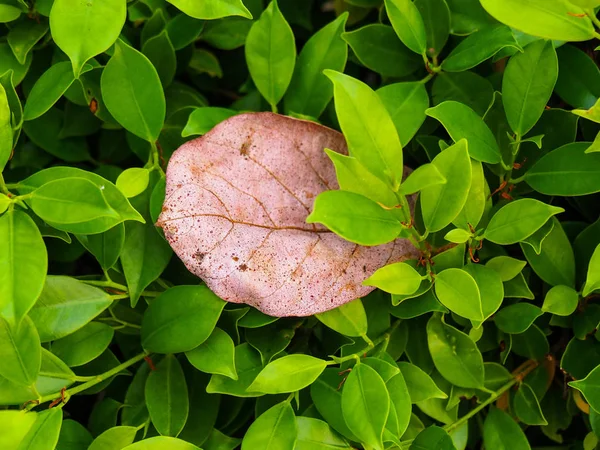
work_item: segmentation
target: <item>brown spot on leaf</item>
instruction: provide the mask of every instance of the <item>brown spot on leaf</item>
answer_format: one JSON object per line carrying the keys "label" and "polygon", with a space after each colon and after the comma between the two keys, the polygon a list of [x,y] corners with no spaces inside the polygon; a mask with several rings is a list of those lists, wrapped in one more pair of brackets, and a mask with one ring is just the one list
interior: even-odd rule
{"label": "brown spot on leaf", "polygon": [[244,271],[248,270],[248,266],[245,264],[241,264],[238,268],[239,271],[246,272]]}

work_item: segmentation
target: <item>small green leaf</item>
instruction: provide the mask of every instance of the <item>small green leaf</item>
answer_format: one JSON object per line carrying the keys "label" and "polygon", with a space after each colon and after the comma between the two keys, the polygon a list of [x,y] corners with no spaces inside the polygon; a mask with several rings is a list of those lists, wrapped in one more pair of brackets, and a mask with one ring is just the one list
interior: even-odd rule
{"label": "small green leaf", "polygon": [[409,49],[418,54],[425,54],[427,47],[427,37],[423,20],[419,11],[411,0],[385,0],[385,7],[389,18],[394,30],[400,39]]}
{"label": "small green leaf", "polygon": [[447,241],[460,244],[468,241],[472,237],[471,233],[465,230],[461,229],[453,229],[446,233],[444,237]]}
{"label": "small green leaf", "polygon": [[257,392],[269,394],[273,394],[286,393],[298,391],[311,384],[316,380],[323,371],[327,365],[326,361],[308,355],[300,354],[283,356],[268,364],[258,375],[248,389],[249,392]]}
{"label": "small green leaf", "polygon": [[417,435],[410,447],[411,450],[456,450],[451,437],[444,429],[434,425],[433,425],[426,428]]}
{"label": "small green leaf", "polygon": [[207,340],[194,349],[186,352],[186,356],[192,365],[202,372],[214,374],[221,374],[237,381],[237,375],[235,367],[235,351],[234,342],[228,334],[219,328],[215,328]]}
{"label": "small green leaf", "polygon": [[363,281],[363,285],[368,286],[374,286],[387,292],[398,295],[410,295],[417,291],[421,283],[422,277],[412,266],[403,262],[399,262],[387,265],[379,269],[367,279]]}
{"label": "small green leaf", "polygon": [[366,335],[368,326],[366,313],[363,305],[361,299],[357,299],[342,305],[334,309],[315,315],[318,320],[335,331],[346,336],[357,337]]}
{"label": "small green leaf", "polygon": [[213,374],[205,391],[210,394],[217,393],[230,395],[238,397],[255,397],[263,394],[247,392],[247,390],[258,374],[263,369],[260,354],[247,343],[243,343],[235,348],[235,363],[238,379],[234,380],[223,375]]}
{"label": "small green leaf", "polygon": [[200,448],[188,442],[176,438],[164,436],[158,436],[146,439],[127,446],[122,450],[163,450],[168,448],[170,450],[201,450]]}
{"label": "small green leaf", "polygon": [[485,265],[489,268],[495,271],[500,275],[502,282],[505,282],[511,280],[521,273],[523,269],[527,263],[523,261],[507,256],[498,256],[487,261]]}
{"label": "small green leaf", "polygon": [[148,169],[132,167],[125,170],[120,174],[116,181],[116,185],[123,193],[128,198],[134,197],[140,194],[148,187],[150,174]]}
{"label": "small green leaf", "polygon": [[[484,320],[488,318],[495,313],[502,303],[505,295],[503,284],[500,276],[493,270],[483,265],[475,264],[467,264],[463,270],[473,277],[478,287],[481,298],[481,307],[483,314]],[[479,321],[472,322],[476,327],[480,325]]]}
{"label": "small green leaf", "polygon": [[517,423],[505,412],[492,406],[489,411],[484,423],[483,430],[483,440],[486,448],[495,449],[530,450],[531,448],[523,431]]}
{"label": "small green leaf", "polygon": [[552,231],[554,226],[554,220],[548,220],[543,226],[530,236],[523,240],[521,244],[526,244],[538,255],[541,253],[542,245],[544,241]]}
{"label": "small green leaf", "polygon": [[471,160],[471,184],[466,201],[463,208],[457,216],[452,222],[456,226],[465,229],[469,229],[469,226],[476,228],[480,222],[485,211],[488,198],[490,192],[484,174],[483,165],[480,161]]}
{"label": "small green leaf", "polygon": [[0,375],[16,384],[23,385],[32,385],[36,380],[40,371],[41,357],[41,350],[40,339],[34,324],[28,317],[21,321],[19,325],[11,326],[7,321],[0,317],[0,358],[4,363],[0,366]]}
{"label": "small green leaf", "polygon": [[4,170],[4,168],[11,156],[13,148],[13,133],[11,121],[11,111],[6,90],[2,84],[0,84],[0,170]]}
{"label": "small green leaf", "polygon": [[198,19],[205,19],[209,20],[232,16],[241,16],[248,19],[252,18],[250,11],[246,8],[241,0],[203,0],[201,3],[194,0],[167,0],[172,4],[189,16]]}
{"label": "small green leaf", "polygon": [[513,56],[507,65],[502,84],[502,99],[508,122],[513,130],[518,136],[522,136],[529,132],[541,117],[552,93],[558,77],[558,60],[552,41],[538,40],[528,45],[523,52]]}
{"label": "small green leaf", "polygon": [[102,233],[91,235],[76,235],[77,239],[88,251],[94,255],[103,269],[107,270],[115,265],[119,257],[124,244],[125,236],[125,225],[121,223]]}
{"label": "small green leaf", "polygon": [[91,444],[88,448],[88,450],[120,450],[133,443],[137,432],[137,428],[130,426],[117,426],[108,429],[98,436]]}
{"label": "small green leaf", "polygon": [[161,362],[157,364],[156,369],[149,374],[145,387],[146,404],[153,424],[160,434],[175,437],[181,432],[186,422],[189,411],[188,389],[182,368],[174,355],[167,355]]}
{"label": "small green leaf", "polygon": [[474,278],[467,272],[461,269],[455,268],[451,268],[442,271],[436,274],[434,286],[436,295],[440,302],[450,310],[461,316],[472,320],[483,321],[484,317],[480,292]]}
{"label": "small green leaf", "polygon": [[445,0],[415,0],[414,3],[420,13],[425,25],[427,48],[427,55],[431,57],[437,57],[442,51],[448,39],[450,31],[450,11]]}
{"label": "small green leaf", "polygon": [[102,97],[107,108],[116,121],[129,131],[139,137],[153,143],[158,139],[165,120],[165,97],[157,71],[147,57],[124,42],[120,39],[116,44],[114,53],[102,73],[101,81]]}
{"label": "small green leaf", "polygon": [[175,50],[165,29],[161,33],[148,39],[143,45],[142,50],[143,54],[149,59],[156,69],[163,87],[169,86],[173,80],[177,67],[177,63]]}
{"label": "small green leaf", "polygon": [[51,348],[52,352],[70,367],[81,366],[93,360],[101,355],[108,347],[112,341],[114,334],[114,329],[108,325],[98,322],[91,322],[75,332],[53,342]]}
{"label": "small green leaf", "polygon": [[57,46],[67,54],[71,60],[75,77],[78,78],[85,63],[93,57],[106,51],[117,39],[126,20],[126,3],[121,0],[96,0],[88,1],[54,0],[50,14],[50,26],[52,37]]}
{"label": "small green leaf", "polygon": [[600,366],[596,366],[583,380],[572,381],[567,384],[576,389],[582,393],[584,397],[591,407],[593,409],[597,412],[600,410]]}
{"label": "small green leaf", "polygon": [[582,294],[583,297],[586,297],[595,290],[600,289],[600,245],[598,245],[594,251],[589,263],[587,272],[587,276],[586,281],[583,287]]}
{"label": "small green leaf", "polygon": [[245,50],[246,60],[250,74],[259,91],[274,109],[284,95],[291,81],[296,60],[296,48],[293,33],[288,23],[280,11],[276,0],[272,0],[256,22],[252,26],[246,40]]}
{"label": "small green leaf", "polygon": [[344,420],[351,431],[361,441],[377,450],[383,450],[382,438],[390,407],[390,398],[384,382],[374,369],[364,364],[357,364],[349,374],[343,387],[342,396],[342,409]]}
{"label": "small green leaf", "polygon": [[202,135],[206,133],[222,121],[237,114],[237,111],[231,110],[226,108],[214,107],[200,107],[193,110],[189,117],[184,129],[182,132],[182,137],[185,137],[193,135]]}
{"label": "small green leaf", "polygon": [[576,310],[579,300],[579,295],[575,290],[570,287],[561,285],[558,285],[553,287],[547,292],[541,309],[543,312],[547,312],[561,316],[569,316]]}
{"label": "small green leaf", "polygon": [[297,418],[298,435],[294,450],[320,450],[343,449],[351,449],[351,446],[324,421],[314,418],[301,416]]}
{"label": "small green leaf", "polygon": [[434,164],[428,163],[419,167],[409,175],[407,179],[403,182],[400,188],[400,193],[407,195],[413,194],[429,187],[442,184],[446,184],[447,180],[440,172]]}
{"label": "small green leaf", "polygon": [[422,190],[420,197],[423,219],[427,230],[433,232],[441,230],[453,221],[461,211],[467,199],[471,183],[471,166],[466,139],[461,139],[460,141],[437,155],[432,162],[448,182],[444,184],[432,186]]}
{"label": "small green leaf", "polygon": [[456,142],[464,138],[468,141],[468,145],[469,155],[476,160],[493,164],[499,163],[501,160],[500,150],[492,133],[481,117],[477,113],[467,106],[461,103],[454,101],[446,101],[426,111],[427,115],[440,121],[451,137]]}
{"label": "small green leaf", "polygon": [[411,402],[416,403],[427,400],[432,398],[447,399],[448,397],[435,383],[430,376],[416,365],[407,362],[399,361],[398,366],[403,376],[410,395]]}
{"label": "small green leaf", "polygon": [[549,345],[546,337],[543,331],[534,324],[528,328],[525,332],[517,334],[510,335],[512,339],[512,346],[511,351],[523,357],[540,361],[543,360],[549,351]]}
{"label": "small green leaf", "polygon": [[482,356],[475,343],[465,334],[453,327],[446,324],[439,315],[433,315],[427,323],[427,336],[430,353],[436,368],[445,379],[456,386],[468,388],[482,388],[484,379],[484,368]]}
{"label": "small green leaf", "polygon": [[514,201],[505,205],[496,212],[490,221],[485,232],[485,238],[490,241],[498,244],[505,245],[513,244],[522,241],[539,229],[554,215],[564,212],[563,208],[552,206],[534,199],[527,198]]}
{"label": "small green leaf", "polygon": [[39,412],[35,422],[18,447],[18,449],[29,450],[48,450],[56,448],[62,424],[62,409],[57,408]]}
{"label": "small green leaf", "polygon": [[176,353],[189,351],[201,344],[211,335],[225,303],[214,294],[205,286],[177,286],[169,289],[153,300],[143,318],[141,331],[143,347],[149,352],[164,353]]}
{"label": "small green leaf", "polygon": [[503,308],[495,314],[494,321],[497,327],[505,333],[516,334],[525,332],[533,323],[537,318],[543,314],[542,310],[536,306],[525,302],[521,302]]}
{"label": "small green leaf", "polygon": [[513,402],[514,412],[518,419],[528,425],[548,425],[548,423],[544,416],[537,398],[536,395],[530,386],[526,383],[522,383],[516,393]]}
{"label": "small green leaf", "polygon": [[247,450],[262,449],[266,450],[289,449],[294,449],[298,434],[298,428],[294,412],[289,402],[285,401],[275,405],[262,414],[251,424],[242,441],[241,450]]}
{"label": "small green leaf", "polygon": [[350,241],[362,245],[372,246],[390,242],[397,238],[403,227],[393,211],[382,208],[376,203],[361,195],[343,191],[327,191],[318,195],[315,201],[313,212],[306,219],[306,223],[321,223],[337,234]]}

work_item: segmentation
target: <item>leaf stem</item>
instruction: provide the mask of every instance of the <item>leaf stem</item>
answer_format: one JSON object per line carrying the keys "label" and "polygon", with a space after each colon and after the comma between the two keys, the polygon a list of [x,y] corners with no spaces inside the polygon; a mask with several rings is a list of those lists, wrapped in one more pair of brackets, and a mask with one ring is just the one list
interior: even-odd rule
{"label": "leaf stem", "polygon": [[328,365],[336,364],[340,364],[344,362],[349,361],[353,359],[359,358],[366,353],[374,348],[379,344],[385,341],[390,339],[390,336],[400,324],[403,320],[397,320],[385,331],[379,336],[375,339],[371,341],[368,337],[364,336],[363,335],[363,339],[370,341],[369,345],[354,353],[346,356],[340,357],[332,356],[332,361],[328,361]]}
{"label": "leaf stem", "polygon": [[2,173],[0,171],[0,192],[1,192],[6,195],[9,196],[10,193],[5,182],[4,178]]}

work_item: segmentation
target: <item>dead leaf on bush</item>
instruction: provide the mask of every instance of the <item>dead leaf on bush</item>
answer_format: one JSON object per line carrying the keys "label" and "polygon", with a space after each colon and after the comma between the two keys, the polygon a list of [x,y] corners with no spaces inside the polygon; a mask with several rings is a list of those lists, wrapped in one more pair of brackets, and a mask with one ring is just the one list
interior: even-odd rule
{"label": "dead leaf on bush", "polygon": [[364,247],[347,242],[320,225],[305,223],[316,195],[325,190],[338,188],[333,166],[324,152],[325,147],[347,154],[346,142],[341,134],[318,124],[269,113],[250,113],[235,116],[221,123],[204,136],[184,144],[172,155],[167,172],[166,199],[158,221],[172,247],[191,272],[201,277],[218,296],[229,302],[249,304],[272,316],[304,316],[326,311],[369,293],[374,288],[362,286],[362,281],[383,265],[415,256],[415,250],[408,241],[400,240],[379,247]]}

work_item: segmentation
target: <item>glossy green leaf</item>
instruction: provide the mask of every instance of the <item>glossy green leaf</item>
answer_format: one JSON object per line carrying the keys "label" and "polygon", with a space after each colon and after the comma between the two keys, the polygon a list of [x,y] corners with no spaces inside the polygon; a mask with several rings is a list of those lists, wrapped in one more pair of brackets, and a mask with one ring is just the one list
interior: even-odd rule
{"label": "glossy green leaf", "polygon": [[374,369],[364,364],[357,364],[348,375],[342,391],[342,408],[344,420],[351,431],[361,441],[375,449],[383,450],[382,437],[390,407],[390,398],[384,382]]}
{"label": "glossy green leaf", "polygon": [[165,121],[165,96],[156,70],[148,58],[119,39],[115,47],[115,52],[104,69],[101,76],[102,97],[107,108],[116,121],[133,134],[152,143],[157,140]]}
{"label": "glossy green leaf", "polygon": [[98,322],[92,322],[77,331],[53,342],[50,350],[70,367],[80,366],[89,362],[99,356],[107,349],[111,342],[114,335],[113,328],[105,324]]}
{"label": "glossy green leaf", "polygon": [[20,16],[23,11],[18,7],[14,5],[8,4],[0,4],[0,23],[4,23],[11,22],[15,20]]}
{"label": "glossy green leaf", "polygon": [[467,242],[471,237],[471,233],[462,229],[453,229],[448,232],[444,237],[447,241],[460,244]]}
{"label": "glossy green leaf", "polygon": [[435,57],[441,53],[448,39],[450,30],[450,11],[445,0],[415,0],[414,3],[423,18],[426,33],[427,51],[427,55],[431,57]]}
{"label": "glossy green leaf", "polygon": [[242,450],[251,450],[259,448],[267,450],[284,449],[293,449],[298,435],[298,427],[293,409],[288,401],[284,401],[273,406],[255,420],[249,428],[244,436],[241,447]]}
{"label": "glossy green leaf", "polygon": [[143,347],[148,351],[160,353],[175,353],[189,351],[201,344],[211,335],[225,303],[215,295],[205,286],[177,286],[169,289],[153,300],[143,318],[141,333]]}
{"label": "glossy green leaf", "polygon": [[533,390],[527,383],[524,383],[519,386],[514,398],[513,403],[515,415],[524,423],[530,425],[547,425],[548,423],[544,416],[537,398]]}
{"label": "glossy green leaf", "polygon": [[425,54],[427,47],[427,39],[424,22],[418,9],[411,0],[385,0],[385,7],[389,18],[394,30],[404,45],[414,52],[420,54]]}
{"label": "glossy green leaf", "polygon": [[584,397],[591,407],[597,412],[600,410],[600,366],[596,366],[584,379],[569,382],[568,384],[582,393]]}
{"label": "glossy green leaf", "polygon": [[343,33],[342,37],[352,49],[357,58],[363,65],[385,77],[401,77],[409,75],[419,68],[420,64],[420,58],[410,51],[398,38],[392,27],[380,24],[369,24],[354,31]]}
{"label": "glossy green leaf", "polygon": [[10,70],[13,70],[13,82],[15,86],[22,82],[29,69],[32,61],[31,53],[28,55],[24,64],[19,63],[7,42],[2,42],[0,45],[0,76]]}
{"label": "glossy green leaf", "polygon": [[42,291],[46,277],[47,269],[47,251],[41,235],[33,220],[26,214],[20,211],[12,210],[0,216],[0,315],[11,324],[16,324],[25,316],[35,303]]}
{"label": "glossy green leaf", "polygon": [[559,63],[559,74],[555,89],[556,93],[568,104],[576,108],[591,108],[600,96],[600,89],[597,84],[600,80],[600,70],[589,56],[583,51],[569,44],[557,48],[557,52]]}
{"label": "glossy green leaf", "polygon": [[327,69],[342,72],[345,67],[348,54],[347,44],[342,38],[348,16],[347,14],[341,14],[338,18],[315,33],[304,45],[298,57],[290,85],[284,99],[286,114],[297,113],[318,118],[323,112],[333,96],[333,88],[331,83],[322,72]]}
{"label": "glossy green leaf", "polygon": [[443,151],[435,157],[432,163],[448,181],[444,184],[432,186],[421,191],[421,206],[424,223],[428,231],[433,232],[441,230],[454,220],[463,208],[467,198],[471,183],[471,165],[466,140],[462,139],[459,142]]}
{"label": "glossy green leaf", "polygon": [[197,2],[193,0],[167,0],[172,4],[189,16],[198,19],[216,19],[231,16],[241,16],[249,19],[253,16],[248,9],[243,4],[242,0],[205,0],[202,2]]}
{"label": "glossy green leaf", "polygon": [[451,437],[444,429],[434,425],[428,427],[419,433],[412,443],[410,447],[411,450],[431,450],[435,449],[440,450],[456,450]]}
{"label": "glossy green leaf", "polygon": [[148,187],[149,181],[149,173],[148,169],[132,167],[132,168],[127,169],[120,174],[116,181],[116,185],[123,193],[128,198],[134,197],[140,194]]}
{"label": "glossy green leaf", "polygon": [[502,282],[505,282],[514,279],[518,274],[522,272],[523,268],[526,266],[526,262],[507,256],[498,256],[487,261],[485,265],[489,268],[495,271],[500,275]]}
{"label": "glossy green leaf", "polygon": [[463,208],[457,216],[451,223],[466,230],[469,226],[476,228],[480,222],[484,214],[489,193],[489,189],[484,174],[483,166],[481,162],[471,159],[471,184],[466,201]]}
{"label": "glossy green leaf", "polygon": [[38,300],[30,311],[29,315],[36,326],[42,342],[54,341],[77,331],[89,322],[113,303],[110,296],[102,290],[84,283],[73,278],[62,276],[48,276],[42,292]]}
{"label": "glossy green leaf", "polygon": [[212,375],[211,379],[206,390],[209,393],[221,393],[231,395],[238,397],[254,397],[262,395],[258,393],[251,393],[246,390],[254,380],[263,367],[259,353],[247,343],[236,346],[235,353],[235,363],[238,376],[237,381],[223,375]]}
{"label": "glossy green leaf", "polygon": [[297,420],[298,435],[294,450],[328,450],[340,448],[341,449],[351,449],[350,445],[325,422],[321,420],[314,418],[299,416]]}
{"label": "glossy green leaf", "polygon": [[394,211],[383,208],[376,203],[361,195],[342,191],[327,191],[318,195],[315,201],[313,212],[306,219],[306,223],[321,223],[347,240],[362,245],[380,245],[394,240],[401,232],[402,226]]}
{"label": "glossy green leaf", "polygon": [[188,442],[176,438],[164,436],[158,436],[146,439],[127,446],[122,450],[161,450],[167,448],[170,450],[200,450],[200,448]]}
{"label": "glossy green leaf", "polygon": [[0,369],[0,376],[20,385],[30,385],[34,383],[40,370],[41,358],[41,348],[39,336],[33,322],[27,317],[16,326],[11,326],[5,319],[0,318],[0,357],[3,363]]}
{"label": "glossy green leaf", "polygon": [[84,64],[93,57],[106,51],[117,39],[125,22],[126,16],[126,3],[121,0],[92,1],[78,0],[74,2],[70,0],[55,0],[50,13],[50,27],[53,39],[60,49],[64,51],[70,58],[75,76],[79,77]]}
{"label": "glossy green leaf", "polygon": [[379,269],[367,279],[363,281],[363,285],[368,286],[374,286],[386,292],[399,295],[410,295],[417,291],[422,281],[422,276],[410,265],[406,263],[400,262],[387,265]]}
{"label": "glossy green leaf", "polygon": [[568,316],[575,312],[578,305],[579,297],[578,293],[573,288],[566,286],[558,285],[553,287],[547,292],[541,309],[545,312],[549,312],[556,315],[563,316]]}
{"label": "glossy green leaf", "polygon": [[[409,425],[412,411],[412,407],[410,393],[406,382],[402,374],[398,373],[385,382],[390,398],[390,410],[386,426],[386,430],[391,430],[397,436],[402,436]],[[373,357],[371,361],[380,361]],[[397,370],[395,366],[392,367]]]}
{"label": "glossy green leaf", "polygon": [[38,412],[35,422],[27,434],[21,442],[18,449],[29,450],[50,450],[56,448],[62,424],[62,409],[57,408]]}
{"label": "glossy green leaf", "polygon": [[548,220],[543,226],[530,236],[523,240],[522,243],[528,245],[528,247],[532,248],[538,256],[541,252],[541,248],[544,241],[548,235],[552,232],[554,225],[554,220]]}
{"label": "glossy green leaf", "polygon": [[427,334],[428,346],[435,366],[445,379],[456,386],[468,388],[479,388],[483,386],[484,374],[483,360],[480,351],[470,337],[444,322],[441,317],[433,315],[427,324]]}
{"label": "glossy green leaf", "polygon": [[161,33],[148,39],[143,45],[142,50],[143,54],[147,57],[156,69],[158,75],[162,85],[166,87],[170,85],[175,75],[177,67],[176,53],[172,43],[166,30],[163,30]]}
{"label": "glossy green leaf", "polygon": [[446,184],[446,180],[445,178],[434,164],[424,164],[411,173],[403,183],[400,188],[400,192],[405,195],[413,194],[429,187],[441,184]]}
{"label": "glossy green leaf", "polygon": [[[495,313],[502,303],[505,293],[501,277],[493,270],[483,265],[475,264],[469,264],[464,267],[464,271],[468,273],[476,282],[481,298],[481,309],[485,320]],[[479,321],[475,321],[473,326],[479,326]]]}
{"label": "glossy green leaf", "polygon": [[346,336],[356,337],[366,335],[368,323],[366,313],[363,305],[361,299],[357,299],[331,310],[315,315],[318,320],[335,331]]}
{"label": "glossy green leaf", "polygon": [[546,337],[543,331],[534,324],[528,328],[525,332],[511,335],[512,344],[511,351],[523,357],[540,361],[545,358],[549,351],[549,345]]}
{"label": "glossy green leaf", "polygon": [[482,308],[482,301],[479,289],[475,280],[469,273],[461,269],[455,268],[451,268],[442,271],[436,274],[434,287],[436,295],[440,302],[449,309],[459,315],[468,319],[480,321],[484,320],[484,314]]}
{"label": "glossy green leaf", "polygon": [[236,380],[237,376],[235,365],[235,349],[234,342],[228,334],[219,328],[215,328],[210,336],[201,344],[192,350],[186,352],[186,356],[192,365],[203,372],[208,373],[224,375]]}
{"label": "glossy green leaf", "polygon": [[469,155],[476,160],[493,164],[500,162],[501,158],[500,150],[493,135],[481,117],[466,105],[453,101],[448,101],[442,103],[437,106],[426,111],[427,115],[436,119],[441,122],[455,142],[459,142],[463,138],[467,140],[468,144]]}
{"label": "glossy green leaf", "polygon": [[507,204],[497,211],[490,221],[485,232],[485,238],[490,241],[498,244],[505,245],[516,243],[522,241],[531,235],[545,224],[551,217],[564,211],[562,208],[549,205],[534,199],[520,199]]}
{"label": "glossy green leaf", "polygon": [[483,430],[483,440],[487,448],[492,448],[502,450],[530,450],[530,446],[526,437],[523,431],[517,423],[505,412],[492,406],[489,411],[484,423]]}
{"label": "glossy green leaf", "polygon": [[548,2],[544,0],[529,0],[525,2],[518,0],[481,0],[482,5],[490,15],[504,24],[528,34],[548,39],[572,41],[585,41],[593,38],[594,28],[589,18],[580,15],[584,14],[582,9],[565,1]]}
{"label": "glossy green leaf", "polygon": [[600,245],[598,245],[594,251],[589,262],[586,281],[583,287],[582,294],[583,297],[587,297],[591,293],[596,290],[600,288]]}
{"label": "glossy green leaf", "polygon": [[137,432],[136,427],[126,426],[117,426],[108,429],[98,436],[94,440],[88,448],[88,450],[120,450],[133,443]]}
{"label": "glossy green leaf", "polygon": [[515,39],[512,30],[508,27],[504,25],[497,25],[484,28],[472,34],[462,41],[454,48],[441,64],[442,70],[449,72],[461,72],[472,68],[480,64],[493,56],[505,47],[511,47],[520,51],[522,50]]}
{"label": "glossy green leaf", "polygon": [[273,0],[260,16],[259,20],[254,23],[246,39],[245,52],[248,69],[256,86],[265,99],[275,108],[284,95],[291,81],[296,61],[296,48],[293,33],[288,23],[280,11],[276,0]]}
{"label": "glossy green leaf", "polygon": [[417,366],[407,362],[399,361],[398,365],[405,381],[410,395],[411,402],[416,403],[433,398],[445,399],[448,398],[447,394],[442,391],[439,388],[427,373]]}
{"label": "glossy green leaf", "polygon": [[282,357],[270,363],[259,373],[254,381],[247,390],[251,392],[259,392],[269,394],[275,394],[293,392],[298,391],[311,384],[316,380],[323,371],[327,365],[326,361],[307,355],[297,354]]}
{"label": "glossy green leaf", "polygon": [[94,255],[103,269],[107,270],[115,265],[119,257],[123,247],[125,239],[125,225],[121,223],[102,233],[91,235],[76,235],[77,239],[88,251]]}
{"label": "glossy green leaf", "polygon": [[529,132],[540,118],[551,96],[558,77],[558,59],[552,42],[539,40],[527,45],[523,53],[519,53],[512,57],[508,63],[502,83],[502,99],[508,122],[513,130],[518,136],[522,136]]}
{"label": "glossy green leaf", "polygon": [[600,184],[598,174],[600,174],[600,153],[585,153],[590,144],[577,142],[563,146],[545,155],[535,163],[533,167],[525,174],[525,179],[532,188],[541,193],[548,195],[571,196],[586,195],[600,191]]}
{"label": "glossy green leaf", "polygon": [[200,107],[193,110],[189,117],[185,127],[182,133],[183,137],[194,135],[202,135],[206,133],[221,122],[237,114],[237,112],[226,108],[214,107]]}
{"label": "glossy green leaf", "polygon": [[401,143],[406,146],[415,135],[425,120],[426,116],[425,112],[429,106],[429,97],[424,84],[419,82],[404,82],[389,84],[380,88],[376,91],[387,110],[396,128]]}
{"label": "glossy green leaf", "polygon": [[3,170],[12,153],[13,147],[13,133],[11,121],[11,111],[6,90],[2,84],[0,84],[0,169]]}
{"label": "glossy green leaf", "polygon": [[494,98],[494,89],[488,80],[470,71],[464,72],[442,72],[434,78],[432,89],[432,102],[434,106],[446,101],[456,101],[464,104],[481,116],[485,115]]}
{"label": "glossy green leaf", "polygon": [[494,315],[494,322],[499,329],[505,333],[516,334],[525,332],[533,323],[537,318],[543,314],[542,310],[536,306],[525,302],[520,302],[503,308]]}
{"label": "glossy green leaf", "polygon": [[146,404],[153,424],[157,431],[162,435],[176,437],[182,430],[188,417],[189,409],[188,390],[183,371],[177,359],[172,355],[167,355],[148,376],[145,387]]}

